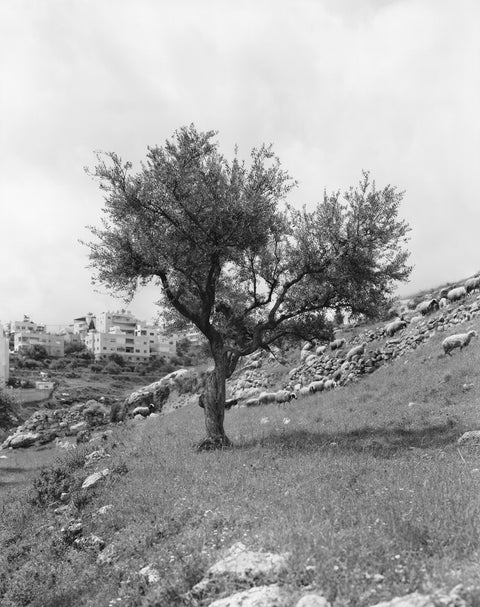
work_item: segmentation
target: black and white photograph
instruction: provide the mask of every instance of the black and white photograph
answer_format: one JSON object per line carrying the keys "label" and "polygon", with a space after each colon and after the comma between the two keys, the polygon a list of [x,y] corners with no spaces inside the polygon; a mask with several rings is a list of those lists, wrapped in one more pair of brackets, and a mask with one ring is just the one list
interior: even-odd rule
{"label": "black and white photograph", "polygon": [[480,607],[480,204],[480,2],[466,0],[0,0],[0,607]]}

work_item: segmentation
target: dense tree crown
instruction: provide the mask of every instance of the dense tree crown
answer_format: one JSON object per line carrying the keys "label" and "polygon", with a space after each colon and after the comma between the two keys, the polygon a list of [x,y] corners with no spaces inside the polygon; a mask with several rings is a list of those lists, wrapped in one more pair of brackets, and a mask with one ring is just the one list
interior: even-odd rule
{"label": "dense tree crown", "polygon": [[98,163],[93,173],[105,195],[103,227],[91,228],[96,240],[89,244],[91,264],[98,280],[114,291],[133,294],[139,285],[154,281],[159,285],[164,304],[198,327],[210,343],[217,370],[222,366],[223,380],[231,374],[239,358],[287,336],[308,337],[327,337],[329,328],[326,312],[339,310],[370,316],[384,303],[398,281],[406,280],[411,270],[406,264],[409,253],[403,248],[410,227],[397,217],[403,194],[390,185],[378,190],[365,171],[358,186],[343,193],[326,194],[313,211],[299,210],[287,205],[287,195],[296,184],[267,145],[253,150],[248,164],[236,158],[229,162],[220,152],[213,132],[199,132],[192,126],[179,129],[163,147],[149,147],[146,161],[137,173],[114,153],[98,156]]}

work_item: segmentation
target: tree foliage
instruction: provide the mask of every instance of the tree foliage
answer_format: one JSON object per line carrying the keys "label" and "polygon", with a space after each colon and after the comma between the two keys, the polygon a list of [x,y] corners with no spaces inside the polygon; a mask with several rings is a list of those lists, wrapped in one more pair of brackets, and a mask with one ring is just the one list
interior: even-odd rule
{"label": "tree foliage", "polygon": [[328,337],[331,327],[327,312],[339,309],[355,314],[373,315],[391,293],[396,282],[408,279],[410,269],[406,264],[408,253],[403,247],[409,228],[397,215],[404,194],[391,185],[378,189],[365,171],[358,186],[343,193],[324,194],[323,199],[312,211],[290,207],[285,200],[295,183],[268,145],[253,149],[248,163],[235,158],[230,162],[221,154],[213,132],[199,132],[192,126],[179,129],[164,146],[149,148],[146,161],[138,172],[132,172],[132,165],[113,153],[98,156],[98,163],[93,173],[104,193],[104,218],[102,226],[90,228],[96,239],[89,244],[91,265],[98,280],[112,290],[132,296],[138,286],[153,281],[159,286],[163,305],[196,326],[208,340],[215,363],[215,379],[211,397],[215,412],[223,411],[225,378],[233,372],[239,358],[289,336],[307,338]]}

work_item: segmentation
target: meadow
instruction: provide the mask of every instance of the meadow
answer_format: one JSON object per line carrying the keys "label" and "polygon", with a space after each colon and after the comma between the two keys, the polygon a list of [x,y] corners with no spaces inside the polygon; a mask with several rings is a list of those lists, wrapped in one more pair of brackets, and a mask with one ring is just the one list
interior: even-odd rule
{"label": "meadow", "polygon": [[[98,464],[112,471],[103,484],[86,491],[79,487],[89,472],[82,467],[87,454],[99,446],[88,445],[66,455],[25,490],[13,488],[0,494],[0,605],[7,607],[132,606],[206,606],[216,597],[230,594],[239,587],[229,581],[222,582],[203,602],[186,594],[228,547],[239,540],[253,549],[290,553],[288,570],[279,581],[299,593],[314,589],[337,606],[366,606],[414,591],[449,590],[460,582],[468,589],[469,605],[480,606],[480,447],[456,444],[463,431],[479,429],[479,385],[480,343],[474,339],[468,349],[449,358],[440,353],[441,333],[423,346],[350,386],[283,405],[233,409],[227,412],[226,429],[235,446],[224,451],[197,453],[192,445],[203,437],[203,411],[197,407],[186,407],[160,417],[118,425],[104,446],[111,456]],[[76,548],[61,532],[67,516],[56,514],[61,489],[71,493],[71,516],[82,520],[85,536],[93,533],[105,541],[106,564],[98,564],[96,550]],[[161,582],[149,585],[137,572],[147,564],[161,572]],[[96,514],[100,506],[113,505],[103,516]]]}

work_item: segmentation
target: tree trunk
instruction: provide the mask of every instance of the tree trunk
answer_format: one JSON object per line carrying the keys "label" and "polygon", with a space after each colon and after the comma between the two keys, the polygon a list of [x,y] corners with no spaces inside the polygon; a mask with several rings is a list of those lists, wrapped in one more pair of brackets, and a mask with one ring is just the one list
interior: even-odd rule
{"label": "tree trunk", "polygon": [[231,445],[231,442],[226,435],[224,429],[224,422],[226,391],[226,359],[222,343],[211,344],[212,352],[215,364],[214,368],[207,376],[201,402],[204,409],[206,430],[207,436],[198,446],[198,450],[203,450],[223,448]]}

